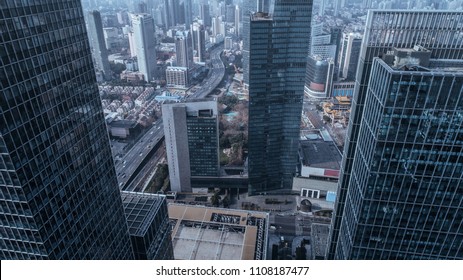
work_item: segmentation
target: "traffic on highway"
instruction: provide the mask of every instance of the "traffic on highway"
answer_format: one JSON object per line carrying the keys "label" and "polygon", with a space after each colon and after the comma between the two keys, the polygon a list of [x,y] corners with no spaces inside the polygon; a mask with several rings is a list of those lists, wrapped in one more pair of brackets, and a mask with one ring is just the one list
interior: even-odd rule
{"label": "traffic on highway", "polygon": [[141,139],[132,147],[116,166],[116,172],[118,179],[119,183],[119,187],[123,189],[126,184],[132,176],[135,171],[140,165],[144,159],[158,143],[164,136],[164,131],[163,127],[162,120],[158,120],[149,131],[145,133]]}
{"label": "traffic on highway", "polygon": [[[140,166],[146,157],[159,142],[163,140],[164,134],[162,119],[158,119],[153,126],[132,148],[116,165],[116,171],[120,188],[123,190],[132,182],[133,177],[137,176],[136,171]],[[225,67],[221,59],[221,54],[223,50],[223,44],[211,51],[210,55],[211,59],[211,68],[206,79],[199,85],[195,87],[194,86],[195,92],[187,95],[187,99],[198,99],[206,97],[210,94],[219,86],[225,75]]]}

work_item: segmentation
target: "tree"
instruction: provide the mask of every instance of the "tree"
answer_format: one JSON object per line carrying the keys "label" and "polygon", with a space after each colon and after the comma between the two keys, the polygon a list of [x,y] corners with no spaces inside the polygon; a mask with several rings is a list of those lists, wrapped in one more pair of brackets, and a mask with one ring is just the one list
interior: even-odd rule
{"label": "tree", "polygon": [[211,196],[210,201],[211,199],[211,204],[216,207],[218,207],[220,204],[220,197],[218,193],[219,192],[213,192],[215,193]]}
{"label": "tree", "polygon": [[120,63],[118,63],[110,62],[110,70],[116,74],[119,75],[125,70],[126,70],[126,66],[124,64]]}
{"label": "tree", "polygon": [[229,206],[231,201],[230,200],[229,196],[227,194],[222,200],[223,206],[224,208],[228,208]]}

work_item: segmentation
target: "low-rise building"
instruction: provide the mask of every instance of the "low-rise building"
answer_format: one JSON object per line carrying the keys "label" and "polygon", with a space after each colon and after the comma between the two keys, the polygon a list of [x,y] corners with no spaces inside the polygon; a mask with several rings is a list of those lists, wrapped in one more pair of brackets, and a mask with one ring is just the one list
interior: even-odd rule
{"label": "low-rise building", "polygon": [[172,260],[174,257],[171,236],[171,229],[167,206],[166,197],[162,195],[122,191],[121,194],[124,209],[135,258],[141,260]]}
{"label": "low-rise building", "polygon": [[300,151],[301,163],[300,176],[308,178],[312,177],[323,179],[338,179],[342,157],[340,152],[326,130],[320,132],[314,131],[314,133],[310,133],[306,136],[307,140],[300,140]]}
{"label": "low-rise building", "polygon": [[179,204],[169,204],[168,208],[173,230],[172,237],[175,259],[188,260],[262,260],[266,259],[269,221],[269,214],[264,212],[236,210],[208,207]]}

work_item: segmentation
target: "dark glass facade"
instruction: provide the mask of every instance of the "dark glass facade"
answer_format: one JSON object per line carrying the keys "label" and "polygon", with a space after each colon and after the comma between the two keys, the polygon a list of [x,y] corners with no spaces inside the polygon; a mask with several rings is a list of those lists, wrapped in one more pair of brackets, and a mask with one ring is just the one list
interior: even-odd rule
{"label": "dark glass facade", "polygon": [[393,68],[377,57],[372,64],[369,92],[364,106],[373,110],[365,110],[359,132],[356,156],[353,163],[351,178],[351,186],[347,194],[343,218],[340,231],[341,235],[335,257],[341,259],[463,259],[463,229],[460,224],[463,219],[463,190],[462,186],[463,162],[463,77],[463,61],[460,61],[460,68],[445,68],[445,62],[437,60],[434,64],[441,67],[432,70],[419,68],[407,70]]}
{"label": "dark glass facade", "polygon": [[96,70],[103,71],[106,79],[111,79],[111,74],[108,57],[108,52],[106,48],[104,36],[103,31],[103,26],[101,16],[99,11],[91,11],[88,16],[88,29],[89,39],[96,68]]}
{"label": "dark glass facade", "polygon": [[242,51],[243,59],[243,81],[245,85],[249,85],[249,61],[250,39],[249,35],[250,29],[250,17],[251,13],[256,12],[257,9],[255,1],[243,1],[242,5],[240,6],[242,10],[243,42],[243,47]]}
{"label": "dark glass facade", "polygon": [[171,236],[171,227],[168,213],[167,204],[165,196],[145,193],[128,192],[124,191],[121,194],[131,240],[134,251],[135,259],[140,260],[174,260]]}
{"label": "dark glass facade", "polygon": [[192,115],[187,116],[187,129],[191,176],[219,176],[219,172],[218,145],[219,141],[218,136],[218,124],[217,117],[210,108],[205,110],[198,110]]}
{"label": "dark glass facade", "polygon": [[0,219],[1,243],[0,259],[132,259],[133,255],[125,219],[100,100],[80,0],[36,0],[32,1],[0,1],[0,201]]}
{"label": "dark glass facade", "polygon": [[263,13],[256,13],[251,16],[249,40],[250,46],[249,73],[249,155],[248,159],[249,167],[249,190],[251,194],[280,189],[290,189],[292,185],[292,179],[296,172],[299,133],[307,55],[309,47],[309,40],[312,5],[312,1],[277,1],[275,3],[273,17]]}
{"label": "dark glass facade", "polygon": [[[349,229],[340,230],[352,213],[347,213],[351,208],[346,201],[350,192],[354,192],[356,188],[367,188],[359,184],[352,175],[354,162],[361,159],[362,154],[357,146],[361,139],[359,133],[366,115],[379,108],[365,107],[365,101],[371,93],[368,84],[370,78],[373,59],[386,54],[394,47],[401,48],[412,48],[416,45],[420,45],[431,51],[431,59],[461,59],[463,55],[463,40],[461,34],[461,28],[463,21],[463,12],[437,11],[412,11],[390,10],[370,10],[367,17],[366,30],[362,43],[350,118],[343,158],[336,203],[330,235],[331,242],[327,255],[328,259],[339,258],[386,258],[386,256],[372,255],[366,250],[358,255],[349,254],[348,236],[361,237],[354,231],[356,223],[352,221]],[[360,196],[356,203],[362,205],[364,197]],[[453,179],[461,178],[455,174]],[[358,174],[355,176],[365,176],[366,174]],[[374,151],[373,145],[369,151]],[[406,211],[415,211],[410,208]],[[396,141],[401,141],[400,136]],[[405,257],[412,257],[412,254]],[[395,258],[391,254],[390,258]],[[396,258],[403,257],[397,255]]]}

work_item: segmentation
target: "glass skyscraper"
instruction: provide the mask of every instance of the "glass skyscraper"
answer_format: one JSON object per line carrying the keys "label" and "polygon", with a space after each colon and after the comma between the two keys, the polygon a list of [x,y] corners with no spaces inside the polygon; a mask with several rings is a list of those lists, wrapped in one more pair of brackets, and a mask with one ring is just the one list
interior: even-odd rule
{"label": "glass skyscraper", "polygon": [[[462,240],[463,230],[461,223],[463,205],[462,196],[461,154],[461,123],[462,105],[461,60],[463,56],[462,12],[431,11],[370,10],[368,14],[366,30],[362,45],[349,126],[343,158],[342,169],[331,230],[331,241],[327,256],[331,259],[405,259],[462,258]],[[395,50],[415,55],[418,49],[429,53],[429,65],[423,66],[423,58],[411,58],[403,68],[398,68],[402,60],[399,56],[391,58]],[[374,59],[381,56],[382,60]]]}
{"label": "glass skyscraper", "polygon": [[133,31],[138,64],[140,72],[144,75],[144,79],[146,82],[150,82],[156,79],[156,69],[157,65],[156,58],[156,46],[155,31],[154,20],[151,15],[145,14],[132,14],[131,18]]}
{"label": "glass skyscraper", "polygon": [[121,193],[131,239],[134,252],[135,259],[140,260],[170,260],[174,259],[171,235],[171,226],[169,218],[166,197],[162,195],[158,195],[149,193],[142,193],[122,191]]}
{"label": "glass skyscraper", "polygon": [[0,220],[1,242],[0,259],[132,259],[133,254],[114,167],[101,105],[80,0],[35,0],[31,1],[0,1],[0,159]]}
{"label": "glass skyscraper", "polygon": [[253,194],[280,189],[292,189],[292,180],[296,172],[296,166],[298,158],[298,148],[299,134],[307,56],[308,55],[312,8],[312,1],[276,0],[274,7],[274,14],[262,13],[255,13],[251,15],[249,32],[249,152],[248,160],[249,168],[249,192]]}

